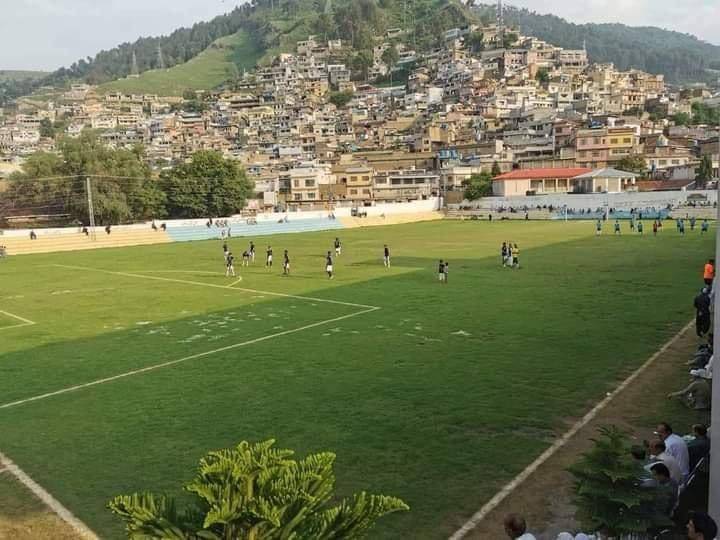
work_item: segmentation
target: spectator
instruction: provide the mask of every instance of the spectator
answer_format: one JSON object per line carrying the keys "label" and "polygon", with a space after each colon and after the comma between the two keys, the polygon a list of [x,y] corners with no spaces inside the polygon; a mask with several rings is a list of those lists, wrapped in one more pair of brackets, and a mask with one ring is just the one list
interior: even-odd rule
{"label": "spectator", "polygon": [[642,487],[655,490],[655,497],[651,504],[650,512],[657,520],[670,517],[676,505],[678,492],[678,483],[671,479],[670,472],[667,466],[663,462],[658,462],[653,464],[650,468],[653,478],[643,483]]}
{"label": "spectator", "polygon": [[157,231],[158,229],[154,219],[152,221],[151,227],[153,231]]}
{"label": "spectator", "polygon": [[526,532],[527,528],[526,522],[524,518],[517,514],[508,514],[504,520],[504,528],[507,535],[510,539],[517,540],[535,540],[535,537],[531,534]]}
{"label": "spectator", "polygon": [[691,512],[689,514],[689,520],[687,526],[688,540],[714,540],[716,537],[718,529],[714,520],[707,514],[700,512]]}
{"label": "spectator", "polygon": [[652,467],[657,463],[663,463],[669,470],[671,479],[678,484],[683,483],[683,474],[676,459],[672,456],[666,453],[666,447],[664,442],[657,439],[650,442],[649,448],[650,458],[650,464],[646,466],[648,470],[652,470]]}
{"label": "spectator", "polygon": [[703,368],[699,370],[691,370],[692,379],[689,385],[681,390],[668,394],[668,398],[674,398],[678,397],[683,401],[685,405],[694,410],[709,410],[711,401],[711,383],[709,375]]}
{"label": "spectator", "polygon": [[713,281],[715,276],[715,263],[714,259],[709,259],[704,266],[703,276],[705,284],[709,287],[712,286]]}
{"label": "spectator", "polygon": [[32,240],[36,240],[37,238],[37,236],[33,229],[32,231],[31,229],[30,234],[30,239]]}
{"label": "spectator", "polygon": [[701,460],[708,455],[710,450],[710,441],[707,435],[707,426],[700,424],[695,424],[693,427],[694,438],[687,443],[689,456],[689,467],[692,472]]}
{"label": "spectator", "polygon": [[696,332],[698,337],[702,337],[709,332],[711,319],[710,314],[710,307],[711,303],[709,294],[710,290],[705,286],[694,299],[694,306],[696,310]]}
{"label": "spectator", "polygon": [[667,453],[673,456],[677,461],[683,474],[684,478],[687,478],[689,471],[689,460],[687,446],[684,440],[680,437],[672,432],[672,428],[668,423],[663,422],[658,425],[656,433],[665,444]]}
{"label": "spectator", "polygon": [[83,226],[82,231],[82,233],[89,237],[89,231],[87,227],[85,226]]}
{"label": "spectator", "polygon": [[109,235],[111,234],[111,226],[109,223],[107,226],[106,224],[105,231],[108,236]]}
{"label": "spectator", "polygon": [[160,227],[163,231],[166,231],[167,229],[166,223],[162,223]]}

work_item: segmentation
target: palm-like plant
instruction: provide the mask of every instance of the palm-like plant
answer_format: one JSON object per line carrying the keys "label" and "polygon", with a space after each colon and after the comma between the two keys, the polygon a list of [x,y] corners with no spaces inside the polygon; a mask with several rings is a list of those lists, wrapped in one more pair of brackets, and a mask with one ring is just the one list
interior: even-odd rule
{"label": "palm-like plant", "polygon": [[386,514],[410,509],[403,501],[397,498],[362,492],[333,506],[327,505],[333,496],[335,480],[333,469],[335,455],[328,452],[313,454],[299,461],[292,459],[293,451],[273,448],[274,440],[253,444],[243,441],[234,448],[211,452],[200,460],[197,477],[184,488],[195,496],[196,504],[179,513],[173,499],[160,495],[145,493],[115,497],[108,505],[112,512],[124,519],[129,538],[136,540],[155,538],[186,540],[312,540],[350,539],[361,538],[378,519]]}

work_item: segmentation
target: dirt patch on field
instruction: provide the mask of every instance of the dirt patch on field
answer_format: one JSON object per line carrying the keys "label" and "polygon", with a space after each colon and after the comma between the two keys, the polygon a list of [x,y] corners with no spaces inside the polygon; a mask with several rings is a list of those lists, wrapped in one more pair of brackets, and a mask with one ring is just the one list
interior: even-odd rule
{"label": "dirt patch on field", "polygon": [[566,471],[567,467],[576,461],[581,453],[589,449],[598,427],[611,424],[620,426],[636,437],[638,442],[651,437],[658,421],[669,421],[680,434],[689,431],[692,423],[706,423],[708,419],[706,414],[688,410],[677,401],[668,400],[665,396],[670,392],[683,387],[688,381],[688,369],[685,363],[692,355],[698,343],[693,329],[687,331],[677,340],[637,379],[614,399],[596,418],[583,428],[484,519],[466,538],[493,540],[506,538],[502,526],[502,520],[507,513],[516,512],[525,516],[530,530],[541,540],[555,540],[559,532],[573,530],[577,527],[574,517],[575,509],[572,503],[572,478]]}
{"label": "dirt patch on field", "polygon": [[75,540],[81,538],[71,527],[46,507],[23,486],[12,477],[8,472],[0,472],[0,540]]}

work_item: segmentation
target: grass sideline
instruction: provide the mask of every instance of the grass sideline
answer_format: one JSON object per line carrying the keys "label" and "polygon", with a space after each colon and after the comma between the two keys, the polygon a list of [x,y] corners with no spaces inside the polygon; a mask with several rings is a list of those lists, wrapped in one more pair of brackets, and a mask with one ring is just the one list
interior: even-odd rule
{"label": "grass sideline", "polygon": [[[190,477],[196,460],[207,450],[231,445],[240,440],[272,437],[301,453],[327,449],[337,453],[339,493],[368,489],[403,497],[412,512],[383,520],[372,537],[447,538],[460,517],[466,519],[549,445],[568,417],[580,417],[687,322],[704,260],[712,253],[713,237],[667,231],[658,236],[594,237],[593,223],[432,222],[408,225],[281,236],[257,241],[259,259],[266,243],[290,251],[294,276],[283,278],[279,267],[268,273],[259,260],[243,276],[242,288],[376,306],[383,309],[345,320],[116,381],[0,410],[1,450],[103,537],[121,537],[121,527],[103,507],[110,496],[141,489],[173,492]],[[38,324],[5,332],[0,345],[0,391],[4,404],[236,342],[318,322],[354,312],[352,307],[229,289],[222,272],[221,243],[213,241],[10,258],[0,266],[0,300],[6,310]],[[345,245],[333,282],[324,278],[323,256],[338,233]],[[520,243],[522,270],[501,269],[498,246],[504,239]],[[57,264],[202,282],[216,287],[60,268]],[[435,274],[438,258],[450,259],[450,284],[438,285]],[[387,270],[379,263],[384,242],[392,248],[393,268]],[[238,256],[248,241],[234,238],[230,246]]]}

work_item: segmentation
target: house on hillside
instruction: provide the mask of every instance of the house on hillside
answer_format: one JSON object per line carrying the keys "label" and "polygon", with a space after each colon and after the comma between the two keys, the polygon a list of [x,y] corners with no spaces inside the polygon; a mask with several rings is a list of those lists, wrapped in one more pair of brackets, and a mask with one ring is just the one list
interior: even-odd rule
{"label": "house on hillside", "polygon": [[637,189],[636,184],[639,175],[630,172],[617,170],[612,168],[604,168],[595,170],[576,176],[573,180],[576,185],[574,192],[579,193],[620,193],[624,191],[634,191]]}

